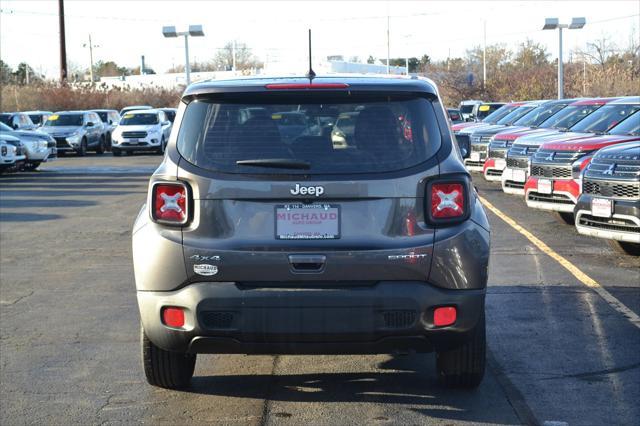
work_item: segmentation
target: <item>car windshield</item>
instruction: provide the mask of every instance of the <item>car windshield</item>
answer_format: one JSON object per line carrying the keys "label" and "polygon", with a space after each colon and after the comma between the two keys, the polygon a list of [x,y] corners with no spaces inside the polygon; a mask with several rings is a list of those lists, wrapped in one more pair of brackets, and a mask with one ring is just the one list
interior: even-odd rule
{"label": "car windshield", "polygon": [[[351,93],[347,95],[319,94],[315,97],[290,95],[257,95],[223,103],[213,100],[202,99],[187,106],[178,136],[178,149],[186,159],[197,166],[207,169],[233,173],[273,174],[276,167],[290,174],[371,173],[399,170],[418,165],[433,156],[440,146],[440,133],[432,103],[427,99],[410,95],[360,95]],[[296,117],[291,125],[280,123],[285,116]],[[262,98],[263,102],[256,102],[256,98]]]}
{"label": "car windshield", "polygon": [[9,126],[4,123],[5,122],[0,122],[0,131],[7,132],[13,132],[13,129]]}
{"label": "car windshield", "polygon": [[130,114],[125,114],[120,122],[120,125],[153,125],[158,124],[158,115],[153,113],[138,113],[134,114],[128,113]]}
{"label": "car windshield", "polygon": [[555,104],[557,105],[541,106],[534,109],[516,121],[515,120],[514,125],[522,126],[537,127],[546,120],[567,106],[564,104]]}
{"label": "car windshield", "polygon": [[495,124],[518,107],[514,105],[504,105],[497,109],[487,116],[481,121],[484,123]]}
{"label": "car windshield", "polygon": [[534,108],[533,106],[520,106],[515,109],[505,116],[496,122],[496,124],[501,125],[511,125],[520,118],[524,116]]}
{"label": "car windshield", "polygon": [[472,104],[468,105],[462,105],[460,108],[461,113],[467,114],[472,112],[473,110],[474,105]]}
{"label": "car windshield", "polygon": [[619,135],[640,136],[640,112],[635,112],[619,124],[612,128],[608,133],[614,135]]}
{"label": "car windshield", "polygon": [[579,122],[571,128],[571,132],[594,133],[604,133],[614,127],[627,117],[640,109],[640,104],[609,104],[602,107],[595,112]]}
{"label": "car windshield", "polygon": [[45,123],[45,127],[73,126],[83,126],[83,114],[52,114]]}
{"label": "car windshield", "polygon": [[478,119],[483,119],[490,115],[493,111],[495,111],[501,107],[503,105],[497,104],[487,104],[479,106],[478,111],[476,117]]}
{"label": "car windshield", "polygon": [[541,127],[565,130],[574,125],[600,107],[602,105],[570,105],[550,117],[539,126]]}
{"label": "car windshield", "polygon": [[0,114],[0,122],[10,126],[11,124],[11,115],[9,114]]}

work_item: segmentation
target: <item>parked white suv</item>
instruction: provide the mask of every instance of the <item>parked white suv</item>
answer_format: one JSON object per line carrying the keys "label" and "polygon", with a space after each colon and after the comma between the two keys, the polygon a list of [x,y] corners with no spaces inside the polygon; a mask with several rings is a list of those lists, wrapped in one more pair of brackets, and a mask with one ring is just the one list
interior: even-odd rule
{"label": "parked white suv", "polygon": [[171,132],[172,124],[167,118],[164,112],[160,110],[138,110],[125,113],[120,122],[112,134],[112,151],[115,157],[123,154],[138,151],[152,151],[163,154]]}
{"label": "parked white suv", "polygon": [[25,159],[25,155],[22,154],[19,139],[5,133],[0,133],[0,174],[12,169],[18,169]]}

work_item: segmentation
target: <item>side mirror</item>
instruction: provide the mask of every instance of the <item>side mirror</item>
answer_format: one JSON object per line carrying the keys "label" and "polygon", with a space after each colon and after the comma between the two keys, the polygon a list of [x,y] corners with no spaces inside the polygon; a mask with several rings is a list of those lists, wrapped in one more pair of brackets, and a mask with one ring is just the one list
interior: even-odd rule
{"label": "side mirror", "polygon": [[19,124],[15,123],[12,125],[13,129],[17,130],[18,128],[19,130]]}
{"label": "side mirror", "polygon": [[86,127],[93,127],[95,124],[92,122],[87,122]]}
{"label": "side mirror", "polygon": [[113,120],[109,119],[111,120],[108,120],[108,124],[111,125],[113,125]]}

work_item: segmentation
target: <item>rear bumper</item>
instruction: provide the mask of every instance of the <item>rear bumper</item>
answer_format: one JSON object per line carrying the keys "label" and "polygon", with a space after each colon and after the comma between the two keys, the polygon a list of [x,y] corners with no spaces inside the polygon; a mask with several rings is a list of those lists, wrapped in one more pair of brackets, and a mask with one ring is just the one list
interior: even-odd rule
{"label": "rear bumper", "polygon": [[529,207],[543,210],[563,212],[573,212],[578,197],[580,193],[579,183],[574,180],[552,180],[552,194],[545,194],[538,192],[538,177],[529,177],[524,188],[526,202]]}
{"label": "rear bumper", "polygon": [[591,195],[584,194],[581,195],[575,208],[575,214],[576,218],[575,223],[577,231],[581,234],[596,237],[640,244],[640,200],[613,200],[613,211],[610,218],[605,218],[593,216],[591,208],[591,202],[593,198]]}
{"label": "rear bumper", "polygon": [[[201,353],[282,354],[361,354],[411,352],[427,352],[451,349],[465,342],[477,324],[484,309],[485,290],[445,290],[423,282],[403,281],[382,281],[370,286],[336,287],[314,287],[309,281],[284,288],[271,287],[245,287],[232,282],[210,282],[193,284],[172,292],[138,291],[138,300],[143,326],[148,337],[156,345],[169,351]],[[161,324],[161,313],[164,306],[178,306],[185,310],[185,329],[173,329]],[[439,328],[433,326],[433,309],[444,305],[457,307],[457,321],[451,326]]]}

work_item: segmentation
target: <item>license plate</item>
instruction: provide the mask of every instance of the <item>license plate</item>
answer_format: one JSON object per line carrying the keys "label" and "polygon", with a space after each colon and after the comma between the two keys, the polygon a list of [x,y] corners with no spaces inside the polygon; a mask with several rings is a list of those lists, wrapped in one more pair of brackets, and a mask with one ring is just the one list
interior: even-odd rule
{"label": "license plate", "polygon": [[552,181],[547,179],[541,179],[539,180],[538,181],[538,192],[542,194],[551,194],[553,190],[552,185]]}
{"label": "license plate", "polygon": [[513,170],[512,175],[513,181],[521,183],[524,183],[526,180],[526,172],[525,170],[521,170],[515,169],[517,170]]}
{"label": "license plate", "polygon": [[137,139],[131,139],[127,140],[128,143],[133,144],[139,144],[137,143],[141,140]]}
{"label": "license plate", "polygon": [[470,160],[475,162],[480,161],[480,153],[478,152],[471,152],[470,156]]}
{"label": "license plate", "polygon": [[340,211],[339,206],[335,205],[321,204],[290,204],[276,206],[275,210],[276,230],[276,239],[291,240],[339,239],[340,235]]}
{"label": "license plate", "polygon": [[500,158],[495,160],[495,168],[500,170],[504,170],[506,167],[506,160]]}
{"label": "license plate", "polygon": [[591,202],[591,210],[593,216],[609,218],[612,215],[613,205],[612,201],[607,199],[594,198]]}

